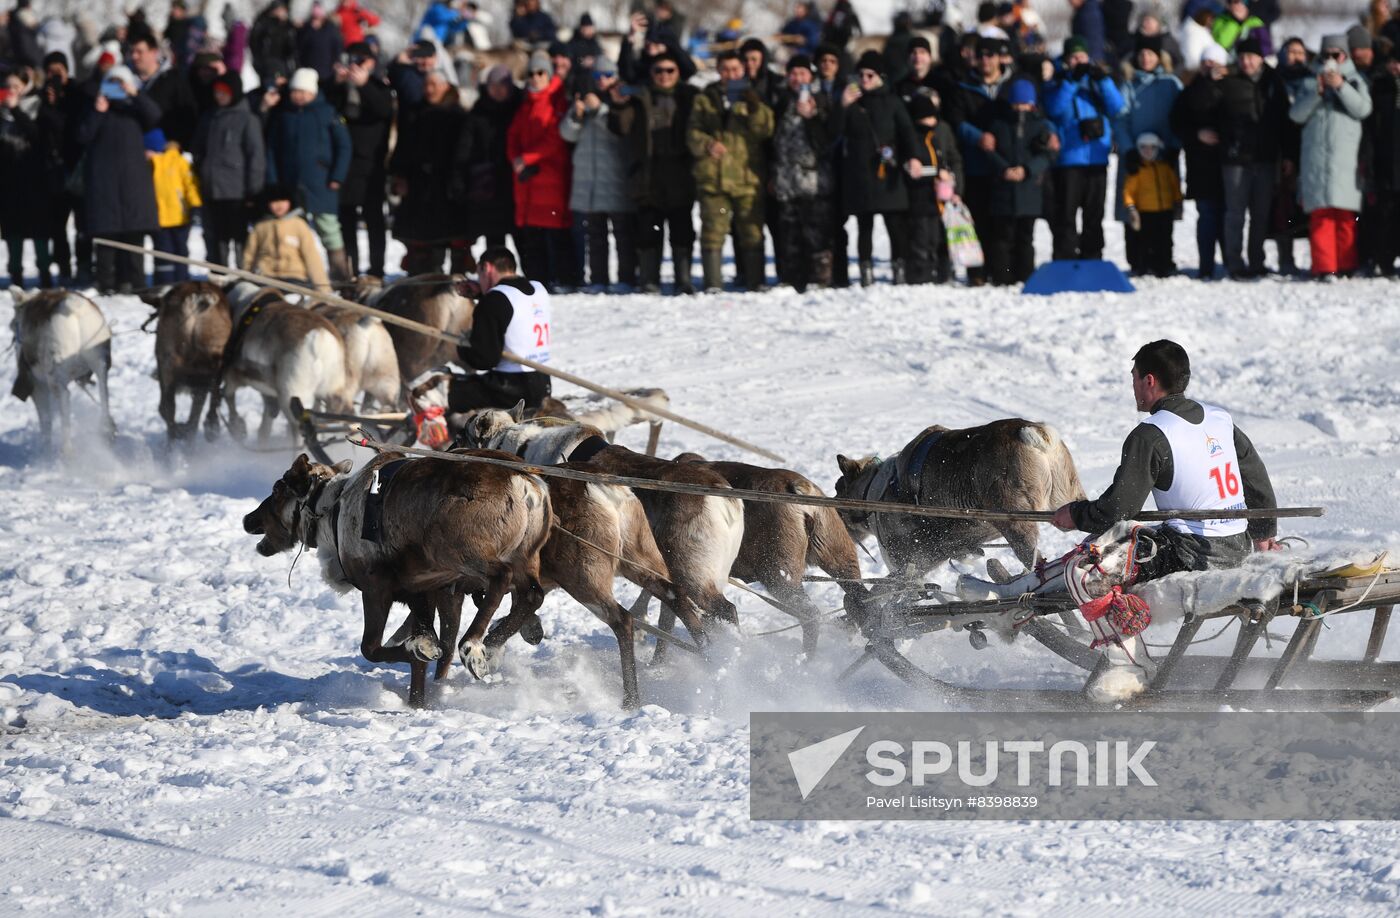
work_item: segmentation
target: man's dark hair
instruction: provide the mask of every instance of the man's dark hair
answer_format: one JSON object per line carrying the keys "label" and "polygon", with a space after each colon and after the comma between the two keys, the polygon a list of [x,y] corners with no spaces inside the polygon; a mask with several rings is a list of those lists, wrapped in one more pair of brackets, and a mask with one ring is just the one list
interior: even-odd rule
{"label": "man's dark hair", "polygon": [[510,249],[505,246],[493,246],[487,248],[478,259],[478,265],[490,264],[501,274],[512,274],[518,270],[517,261]]}
{"label": "man's dark hair", "polygon": [[138,43],[145,44],[153,50],[159,51],[161,46],[159,41],[156,37],[153,32],[148,29],[140,29],[130,36],[128,42],[129,47]]}
{"label": "man's dark hair", "polygon": [[1134,356],[1134,368],[1140,378],[1150,374],[1155,377],[1159,385],[1170,394],[1182,394],[1186,389],[1190,380],[1190,366],[1188,354],[1182,346],[1170,340],[1161,339],[1144,345]]}
{"label": "man's dark hair", "polygon": [[743,60],[738,52],[732,49],[726,49],[718,54],[715,59],[716,67],[728,60],[733,60],[742,64]]}

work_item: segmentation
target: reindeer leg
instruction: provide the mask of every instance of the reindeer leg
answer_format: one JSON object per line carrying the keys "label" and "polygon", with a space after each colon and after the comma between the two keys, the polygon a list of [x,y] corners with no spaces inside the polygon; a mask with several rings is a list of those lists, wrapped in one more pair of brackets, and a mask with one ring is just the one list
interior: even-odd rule
{"label": "reindeer leg", "polygon": [[50,449],[53,444],[53,402],[50,389],[47,383],[40,383],[34,387],[32,394],[39,422],[40,434],[44,449]]}
{"label": "reindeer leg", "polygon": [[[386,590],[377,588],[362,591],[362,603],[364,618],[364,629],[362,635],[361,651],[366,660],[376,663],[399,663],[408,662],[414,666],[410,686],[409,705],[419,706],[423,703],[424,695],[420,673],[425,676],[426,664],[413,658],[403,647],[385,647],[383,643],[385,627],[392,604],[392,595]],[[418,690],[414,690],[415,683]]]}
{"label": "reindeer leg", "polygon": [[66,384],[55,386],[53,391],[54,401],[60,427],[60,434],[61,450],[64,455],[68,455],[71,449],[71,406],[69,386]]}
{"label": "reindeer leg", "polygon": [[270,437],[274,422],[280,411],[279,402],[275,396],[263,395],[263,411],[257,436],[259,445],[267,443]]}
{"label": "reindeer leg", "polygon": [[623,686],[623,694],[622,705],[624,709],[631,710],[638,708],[641,702],[637,679],[634,636],[634,622],[632,616],[620,605],[615,602],[604,609],[604,619],[614,634],[619,647]]}
{"label": "reindeer leg", "polygon": [[821,630],[821,613],[813,604],[800,584],[795,584],[783,577],[767,580],[763,584],[776,599],[794,612],[802,613],[801,623],[803,652],[809,661],[814,657]]}
{"label": "reindeer leg", "polygon": [[[190,387],[191,403],[191,408],[188,420],[182,427],[181,436],[190,436],[198,428],[200,416],[203,412],[206,399],[209,393],[208,387],[198,385]],[[173,419],[173,396],[172,398],[172,421]]]}
{"label": "reindeer leg", "polygon": [[[671,602],[662,601],[660,607],[657,628],[668,635],[673,631],[676,618],[675,601]],[[663,663],[666,657],[668,642],[658,638],[650,663],[654,666]],[[643,591],[639,600],[651,598],[647,592]],[[645,618],[646,608],[645,603],[642,607],[642,617]],[[636,610],[634,606],[634,615]]]}
{"label": "reindeer leg", "polygon": [[491,580],[468,630],[458,645],[458,652],[469,672],[478,679],[483,679],[490,671],[484,640],[491,620],[511,585],[512,572],[507,568],[496,573]]}
{"label": "reindeer leg", "polygon": [[442,650],[434,676],[434,680],[443,680],[449,672],[453,657],[452,649],[455,646],[459,629],[464,596],[461,592],[451,590],[443,592],[438,602],[439,628],[439,639]]}
{"label": "reindeer leg", "polygon": [[[223,395],[225,403],[228,429],[234,439],[241,442],[246,438],[247,432],[246,424],[237,412],[236,400],[237,386],[225,385]],[[209,424],[206,418],[206,436],[208,437]],[[211,406],[211,416],[214,410]]]}
{"label": "reindeer leg", "polygon": [[167,438],[173,441],[183,436],[185,432],[176,421],[175,413],[176,385],[168,372],[161,371],[159,381],[160,395],[158,409],[158,414],[167,426]]}
{"label": "reindeer leg", "polygon": [[110,442],[115,440],[116,426],[110,410],[108,375],[111,363],[109,339],[100,356],[99,366],[95,368],[94,373],[97,385],[99,401],[103,416],[103,432],[106,439]]}

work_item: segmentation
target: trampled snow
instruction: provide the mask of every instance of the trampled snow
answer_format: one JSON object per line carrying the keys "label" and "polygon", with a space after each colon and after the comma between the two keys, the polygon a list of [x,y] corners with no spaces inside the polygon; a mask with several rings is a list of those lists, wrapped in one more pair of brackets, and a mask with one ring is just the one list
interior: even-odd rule
{"label": "trampled snow", "polygon": [[[137,330],[149,309],[133,297],[101,297],[114,337],[113,403],[120,434],[110,449],[96,439],[92,403],[75,396],[81,446],[65,461],[38,450],[34,409],[7,397],[0,415],[0,815],[0,912],[51,914],[338,914],[501,912],[512,914],[1084,914],[1391,914],[1400,898],[1400,827],[1384,823],[753,823],[747,816],[747,714],[752,710],[901,710],[938,706],[872,665],[836,684],[861,647],[837,628],[827,629],[815,660],[801,663],[798,631],[759,636],[790,621],[735,590],[745,635],[722,636],[708,665],[680,654],[640,675],[646,708],[624,714],[612,633],[560,593],[541,611],[548,639],[537,649],[512,640],[501,683],[478,685],[458,666],[421,711],[406,707],[407,667],[370,665],[359,656],[359,600],[326,589],[311,558],[259,558],[240,522],[295,455],[290,447],[260,453],[221,441],[178,457],[164,453],[151,338]],[[555,307],[556,365],[609,385],[665,387],[677,411],[773,449],[828,490],[837,474],[835,455],[889,454],[930,423],[962,426],[1015,415],[1054,423],[1071,447],[1090,493],[1109,482],[1123,436],[1136,421],[1127,374],[1133,350],[1158,336],[1180,340],[1194,357],[1192,395],[1227,406],[1267,459],[1281,502],[1326,505],[1326,517],[1286,523],[1321,555],[1361,555],[1400,544],[1400,314],[1392,281],[1207,283],[1141,280],[1136,295],[1027,297],[1005,290],[927,287],[692,297],[559,297]],[[921,640],[915,658],[942,677],[979,686],[1077,688],[1084,675],[1029,641],[975,651],[955,634]],[[1317,654],[1359,658],[1370,617],[1332,617]],[[661,450],[749,461],[741,451],[668,423]],[[834,587],[811,585],[821,609],[840,605]],[[1072,537],[1045,530],[1046,552],[1067,549]],[[1234,630],[1198,650],[1227,653]],[[7,355],[0,379],[6,393],[15,371]],[[1192,261],[1181,226],[1178,261]],[[622,436],[640,448],[644,428]]]}

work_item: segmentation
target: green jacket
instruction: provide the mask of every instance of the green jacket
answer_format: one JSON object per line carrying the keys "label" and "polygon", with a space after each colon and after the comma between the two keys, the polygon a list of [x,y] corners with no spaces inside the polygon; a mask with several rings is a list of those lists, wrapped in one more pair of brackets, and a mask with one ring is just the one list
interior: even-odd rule
{"label": "green jacket", "polygon": [[1227,14],[1222,14],[1215,19],[1212,25],[1211,32],[1213,39],[1222,47],[1228,51],[1232,50],[1237,41],[1258,29],[1264,28],[1265,24],[1261,18],[1250,13],[1243,22],[1234,19]]}
{"label": "green jacket", "polygon": [[[720,194],[740,197],[756,195],[763,191],[767,175],[765,144],[774,133],[775,121],[772,110],[751,90],[735,103],[727,104],[722,83],[713,83],[695,99],[690,118],[687,141],[691,154],[695,157],[694,172],[698,195]],[[715,140],[725,145],[726,153],[719,159],[712,158],[707,151]]]}

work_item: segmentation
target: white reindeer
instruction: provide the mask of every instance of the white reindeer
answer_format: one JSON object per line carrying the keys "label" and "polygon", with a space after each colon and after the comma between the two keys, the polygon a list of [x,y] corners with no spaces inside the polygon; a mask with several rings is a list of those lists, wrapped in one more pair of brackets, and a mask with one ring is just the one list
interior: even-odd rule
{"label": "white reindeer", "polygon": [[103,418],[103,434],[110,439],[116,432],[109,405],[108,374],[111,363],[111,331],[99,307],[90,300],[76,293],[58,290],[26,292],[16,290],[12,293],[15,311],[11,326],[18,363],[18,375],[12,393],[23,400],[32,394],[39,419],[41,435],[47,446],[52,446],[53,419],[57,412],[61,433],[61,448],[67,453],[71,444],[71,421],[69,384],[74,381],[82,383],[95,379]]}

